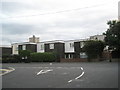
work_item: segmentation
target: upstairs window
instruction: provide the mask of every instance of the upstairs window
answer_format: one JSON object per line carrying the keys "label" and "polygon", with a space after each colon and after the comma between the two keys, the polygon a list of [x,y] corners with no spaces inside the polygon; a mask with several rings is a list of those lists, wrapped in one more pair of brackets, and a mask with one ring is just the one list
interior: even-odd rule
{"label": "upstairs window", "polygon": [[22,48],[22,50],[26,50],[26,45],[23,45]]}
{"label": "upstairs window", "polygon": [[54,44],[50,44],[49,47],[50,45],[50,49],[54,49]]}
{"label": "upstairs window", "polygon": [[15,50],[18,51],[18,46],[17,47],[16,45]]}
{"label": "upstairs window", "polygon": [[74,43],[70,43],[70,48],[73,48],[74,47]]}
{"label": "upstairs window", "polygon": [[40,46],[41,50],[44,50],[44,45],[42,45]]}
{"label": "upstairs window", "polygon": [[80,42],[80,48],[83,48],[84,46],[84,42]]}

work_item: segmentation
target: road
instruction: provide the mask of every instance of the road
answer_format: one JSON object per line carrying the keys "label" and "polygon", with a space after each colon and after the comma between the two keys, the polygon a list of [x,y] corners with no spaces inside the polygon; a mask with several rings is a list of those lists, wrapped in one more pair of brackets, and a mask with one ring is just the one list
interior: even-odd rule
{"label": "road", "polygon": [[4,64],[2,65],[4,69],[5,68],[11,67],[15,69],[14,71],[6,74],[2,76],[2,87],[5,88],[118,88],[118,63],[116,62],[111,62],[113,63],[107,62],[81,62],[79,63],[51,63],[53,64],[47,63],[20,63]]}

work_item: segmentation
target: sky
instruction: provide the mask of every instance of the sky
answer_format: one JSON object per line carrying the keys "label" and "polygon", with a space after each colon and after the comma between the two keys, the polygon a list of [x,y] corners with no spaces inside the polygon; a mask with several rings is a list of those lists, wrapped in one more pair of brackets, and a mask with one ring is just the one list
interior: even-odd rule
{"label": "sky", "polygon": [[40,41],[63,40],[66,40],[83,39],[87,38],[91,36],[104,33],[107,30],[108,26],[106,23],[110,20],[114,20],[118,19],[118,1],[120,0],[0,0],[0,36],[2,39],[0,40],[2,45],[11,45],[12,43],[27,42],[29,37],[32,37],[34,34],[36,37],[40,37]]}

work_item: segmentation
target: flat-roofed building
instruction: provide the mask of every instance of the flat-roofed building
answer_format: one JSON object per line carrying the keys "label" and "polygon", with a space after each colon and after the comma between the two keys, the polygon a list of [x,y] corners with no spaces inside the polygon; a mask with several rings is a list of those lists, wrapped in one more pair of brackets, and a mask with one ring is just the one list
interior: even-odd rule
{"label": "flat-roofed building", "polygon": [[12,53],[12,47],[10,46],[2,45],[4,46],[0,46],[0,56],[5,55],[11,55]]}
{"label": "flat-roofed building", "polygon": [[97,40],[104,41],[104,40],[106,36],[107,35],[93,35],[95,36],[90,36],[90,40]]}
{"label": "flat-roofed building", "polygon": [[19,50],[29,50],[33,52],[37,52],[37,47],[36,43],[27,42],[24,42],[20,43],[16,43],[12,44],[12,54],[14,55],[15,54],[19,54]]}

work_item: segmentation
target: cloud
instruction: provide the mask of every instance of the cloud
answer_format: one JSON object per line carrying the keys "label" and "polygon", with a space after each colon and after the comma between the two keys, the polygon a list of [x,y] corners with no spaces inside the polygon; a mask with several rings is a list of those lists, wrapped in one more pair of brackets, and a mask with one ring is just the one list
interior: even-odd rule
{"label": "cloud", "polygon": [[29,33],[33,30],[33,27],[30,25],[21,24],[17,24],[13,23],[15,24],[2,24],[3,35],[4,34],[12,34],[12,35],[16,34],[20,35],[24,34]]}
{"label": "cloud", "polygon": [[[92,35],[98,34],[102,34],[106,29],[107,27],[106,23],[108,20],[117,19],[117,0],[96,0],[58,0],[33,0],[2,0],[2,13],[0,13],[1,17],[3,17],[1,20],[0,24],[2,24],[2,29],[3,33],[2,34],[3,39],[3,44],[10,44],[10,42],[18,42],[27,41],[29,37],[33,35],[33,34],[38,36],[39,38],[40,36],[41,41],[51,40],[60,39],[64,40],[73,39],[79,39],[88,37]],[[56,13],[54,12],[64,11],[64,10],[68,10],[69,12]],[[79,9],[79,8],[83,8],[84,9]],[[78,7],[78,10],[74,10],[77,9]],[[93,6],[96,5],[96,7]],[[89,7],[91,8],[86,8]]]}

